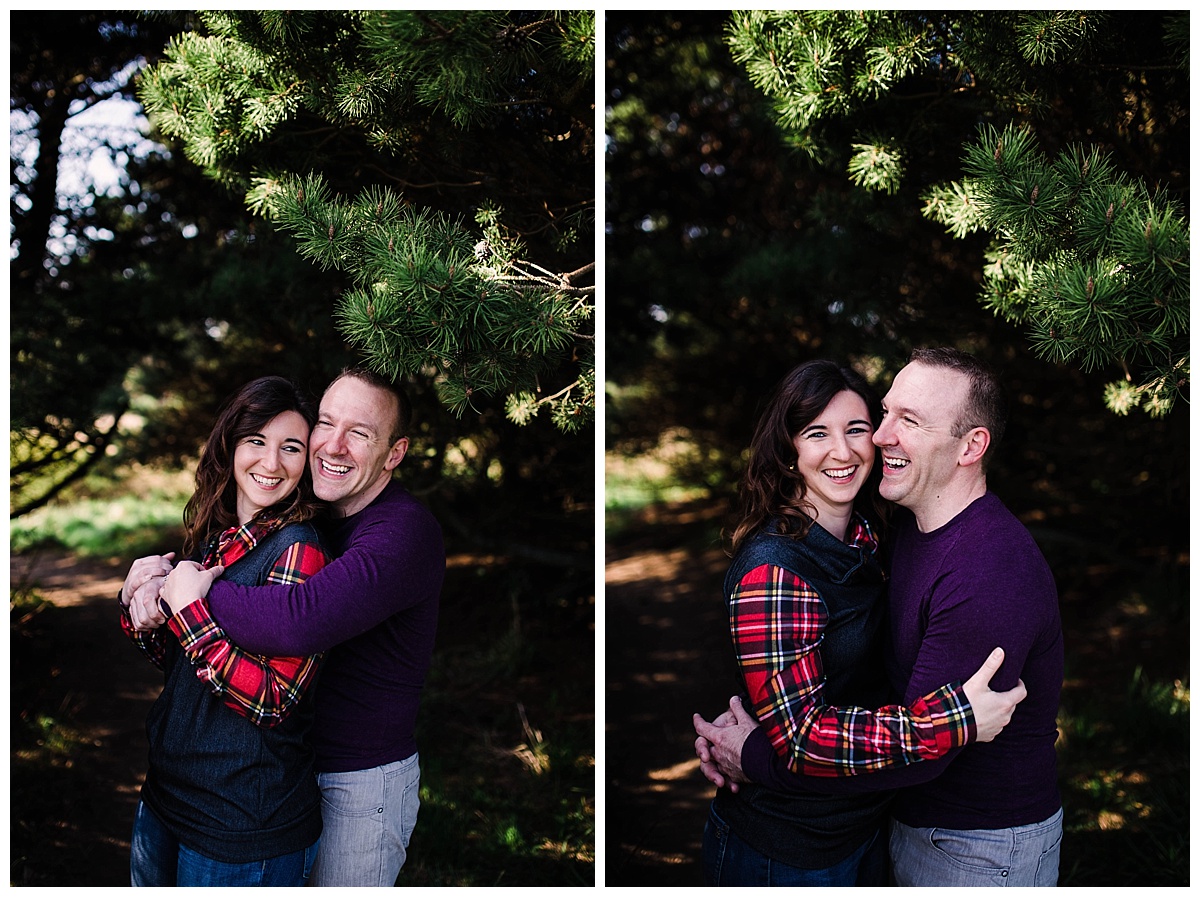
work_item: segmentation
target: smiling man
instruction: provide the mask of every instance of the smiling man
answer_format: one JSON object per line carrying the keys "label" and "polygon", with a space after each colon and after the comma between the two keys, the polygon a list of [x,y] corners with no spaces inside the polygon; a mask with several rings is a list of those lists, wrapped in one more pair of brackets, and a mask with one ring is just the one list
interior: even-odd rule
{"label": "smiling man", "polygon": [[302,584],[250,588],[213,578],[220,568],[195,572],[179,582],[187,592],[179,603],[196,602],[241,648],[258,654],[296,656],[326,652],[315,692],[315,719],[311,735],[322,796],[323,832],[310,883],[325,886],[393,886],[406,855],[418,810],[419,766],[414,731],[420,696],[431,659],[446,559],[440,527],[427,509],[391,476],[406,454],[411,413],[407,398],[399,388],[363,368],[345,370],[325,391],[309,442],[309,459],[316,495],[329,504],[334,520],[323,531],[335,560]]}
{"label": "smiling man", "polygon": [[907,704],[948,681],[967,679],[974,670],[974,659],[1001,645],[1006,658],[992,685],[999,691],[1023,680],[1029,695],[1017,707],[1008,726],[993,741],[966,745],[944,758],[826,783],[789,773],[762,730],[737,706],[737,725],[698,726],[697,749],[709,778],[718,784],[750,780],[781,791],[846,793],[900,787],[892,804],[891,856],[896,883],[902,886],[1056,885],[1063,823],[1056,773],[1056,719],[1063,677],[1063,643],[1055,583],[1044,558],[1027,530],[986,486],[986,464],[1006,425],[1003,392],[995,375],[971,355],[949,348],[917,350],[896,377],[883,402],[883,419],[873,437],[884,459],[880,494],[900,506],[895,522],[889,595],[890,635],[888,671],[893,687]]}

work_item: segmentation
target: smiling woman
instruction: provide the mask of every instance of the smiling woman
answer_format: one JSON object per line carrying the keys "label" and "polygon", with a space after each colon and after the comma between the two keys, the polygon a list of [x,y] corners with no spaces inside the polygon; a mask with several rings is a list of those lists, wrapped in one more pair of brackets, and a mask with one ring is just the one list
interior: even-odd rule
{"label": "smiling woman", "polygon": [[264,376],[239,389],[223,406],[197,466],[196,491],[184,512],[188,559],[171,571],[172,555],[143,557],[133,563],[121,591],[122,629],[165,675],[164,688],[146,720],[150,743],[149,766],[136,813],[130,864],[133,884],[156,886],[230,884],[301,885],[308,879],[322,823],[309,734],[313,717],[310,691],[321,656],[286,657],[249,654],[231,642],[200,601],[176,602],[171,584],[196,569],[222,567],[227,580],[249,585],[303,582],[329,560],[312,521],[322,506],[313,498],[306,448],[315,414],[311,404],[288,379]]}

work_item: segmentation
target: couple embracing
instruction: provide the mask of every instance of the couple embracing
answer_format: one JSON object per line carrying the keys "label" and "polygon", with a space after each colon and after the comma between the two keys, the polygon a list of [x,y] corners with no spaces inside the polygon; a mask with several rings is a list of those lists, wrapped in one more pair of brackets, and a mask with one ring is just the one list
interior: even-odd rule
{"label": "couple embracing", "polygon": [[295,385],[281,377],[261,377],[238,390],[223,406],[198,463],[196,490],[184,512],[186,561],[169,554],[135,560],[118,597],[123,631],[164,673],[164,688],[147,718],[149,765],[135,819],[131,845],[131,883],[144,886],[393,886],[405,858],[418,811],[420,770],[414,730],[421,690],[430,664],[446,558],[437,520],[391,476],[408,451],[411,410],[402,388],[369,371],[351,367],[333,380],[316,410]]}
{"label": "couple embracing", "polygon": [[994,373],[968,353],[943,348],[916,350],[881,403],[859,373],[823,360],[800,365],[782,381],[755,431],[733,541],[734,556],[724,586],[733,643],[746,695],[712,723],[694,717],[701,770],[718,787],[704,835],[704,872],[709,885],[1055,886],[1063,824],[1054,748],[1063,671],[1063,643],[1054,578],[1030,534],[987,487],[986,466],[1006,426],[1003,390]]}

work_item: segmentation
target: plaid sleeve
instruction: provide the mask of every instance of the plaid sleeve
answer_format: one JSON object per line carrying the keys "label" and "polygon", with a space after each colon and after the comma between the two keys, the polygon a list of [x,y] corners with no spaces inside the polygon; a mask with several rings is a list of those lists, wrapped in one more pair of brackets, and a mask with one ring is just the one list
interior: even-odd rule
{"label": "plaid sleeve", "polygon": [[160,669],[164,667],[165,649],[163,642],[163,632],[161,628],[149,631],[140,631],[134,628],[128,609],[122,606],[120,617],[120,624],[123,631],[130,640],[154,665]]}
{"label": "plaid sleeve", "polygon": [[824,700],[825,679],[820,650],[828,615],[818,594],[794,573],[771,565],[761,565],[745,575],[730,599],[730,623],[735,649],[753,710],[778,754],[786,758],[792,772],[822,776],[849,775],[938,757],[970,740],[974,730],[974,718],[960,683],[951,683],[915,701],[911,707],[891,705],[874,710],[852,707],[829,707]]}
{"label": "plaid sleeve", "polygon": [[[246,652],[232,643],[210,614],[207,601],[203,598],[184,607],[167,621],[196,669],[196,675],[233,710],[260,726],[271,727],[282,721],[297,704],[315,677],[321,655],[302,657],[267,657]],[[301,582],[324,566],[330,560],[318,545],[306,542],[295,542],[279,557],[268,576],[267,584],[288,584]]]}

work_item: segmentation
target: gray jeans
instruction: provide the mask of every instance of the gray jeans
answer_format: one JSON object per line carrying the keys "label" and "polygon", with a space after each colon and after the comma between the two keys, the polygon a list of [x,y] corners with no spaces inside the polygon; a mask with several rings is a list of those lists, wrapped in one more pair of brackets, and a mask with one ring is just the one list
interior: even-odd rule
{"label": "gray jeans", "polygon": [[406,759],[378,767],[350,772],[319,773],[317,777],[321,792],[323,830],[310,884],[320,886],[393,887],[404,863],[419,808],[419,756],[415,754]]}
{"label": "gray jeans", "polygon": [[1057,885],[1063,824],[1062,809],[1040,823],[999,830],[958,830],[938,828],[914,828],[892,820],[890,851],[897,886],[993,886],[1008,887],[1041,886],[1052,887]]}

